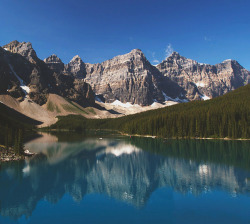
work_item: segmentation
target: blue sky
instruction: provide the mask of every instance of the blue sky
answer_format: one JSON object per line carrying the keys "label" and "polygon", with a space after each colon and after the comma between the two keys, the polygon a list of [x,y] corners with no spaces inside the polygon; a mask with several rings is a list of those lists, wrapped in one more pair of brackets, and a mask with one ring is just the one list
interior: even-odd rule
{"label": "blue sky", "polygon": [[39,57],[43,59],[54,53],[62,59],[64,63],[68,63],[74,55],[80,55],[84,62],[95,63],[104,61],[118,55],[127,53],[135,48],[141,49],[152,64],[157,64],[157,61],[161,62],[167,55],[166,49],[172,49],[184,56],[204,63],[215,64],[230,58],[238,60],[241,65],[250,70],[250,0],[244,0],[169,0],[93,0],[89,1],[85,0],[0,0],[1,11],[0,16],[0,46],[14,40],[31,42]]}

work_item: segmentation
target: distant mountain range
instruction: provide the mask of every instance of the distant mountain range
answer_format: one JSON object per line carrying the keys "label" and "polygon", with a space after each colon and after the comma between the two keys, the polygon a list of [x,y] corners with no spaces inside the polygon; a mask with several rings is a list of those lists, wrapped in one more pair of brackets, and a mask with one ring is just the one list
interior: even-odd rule
{"label": "distant mountain range", "polygon": [[79,56],[76,56],[65,66],[55,54],[44,60],[45,62],[53,71],[64,74],[70,73],[74,76],[76,80],[82,79],[89,84],[90,84],[95,94],[100,96],[103,101],[111,103],[118,100],[124,103],[128,102],[145,106],[155,102],[174,101],[183,102],[191,100],[210,99],[228,92],[246,84],[250,83],[250,72],[245,69],[236,61],[232,60],[228,60],[216,65],[212,65],[202,64],[190,59],[180,56],[177,52],[173,52],[169,57],[157,66],[151,65],[144,55],[141,50],[135,49],[128,54],[117,56],[112,59],[99,64],[94,64],[84,63]]}
{"label": "distant mountain range", "polygon": [[148,106],[154,103],[163,103],[167,101],[178,102],[186,102],[194,100],[207,100],[224,94],[239,87],[250,83],[250,72],[245,69],[235,60],[226,60],[219,64],[215,65],[202,64],[190,59],[185,58],[176,52],[174,52],[165,60],[156,66],[151,65],[140,49],[135,49],[127,54],[117,56],[110,60],[100,63],[94,64],[84,63],[79,56],[75,56],[68,64],[64,64],[55,54],[43,60],[39,59],[30,42],[22,42],[14,41],[0,48],[0,95],[9,95],[20,102],[29,100],[39,105],[48,105],[49,95],[54,94],[76,103],[81,106],[85,107],[89,106],[96,107],[96,102],[111,103],[118,102],[119,105],[128,103],[143,106]]}

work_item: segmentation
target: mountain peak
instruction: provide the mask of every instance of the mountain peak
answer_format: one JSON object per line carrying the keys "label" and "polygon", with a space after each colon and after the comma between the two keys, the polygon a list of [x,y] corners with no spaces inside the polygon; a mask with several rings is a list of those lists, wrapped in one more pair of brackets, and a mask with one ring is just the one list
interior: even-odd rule
{"label": "mountain peak", "polygon": [[132,49],[130,53],[141,53],[143,52],[139,49],[133,49],[133,51]]}
{"label": "mountain peak", "polygon": [[21,43],[16,40],[15,40],[5,45],[4,44],[3,48],[13,53],[17,53],[25,57],[29,60],[31,60],[37,58],[36,52],[35,51],[32,46],[31,42],[21,42]]}
{"label": "mountain peak", "polygon": [[118,56],[119,57],[130,59],[133,58],[141,59],[146,57],[145,56],[143,52],[139,49],[134,49],[132,50],[128,53],[127,54]]}
{"label": "mountain peak", "polygon": [[45,63],[62,63],[61,59],[57,56],[57,55],[53,54],[52,55],[45,59],[44,60]]}
{"label": "mountain peak", "polygon": [[169,58],[167,57],[178,58],[182,56],[178,53],[179,52],[173,51],[170,56],[166,57]]}
{"label": "mountain peak", "polygon": [[79,55],[75,55],[71,60],[70,62],[78,61],[81,62],[82,60],[80,56]]}
{"label": "mountain peak", "polygon": [[3,46],[3,48],[8,48],[12,46],[15,47],[19,45],[21,43],[16,40],[13,41],[12,41],[9,43]]}
{"label": "mountain peak", "polygon": [[235,60],[231,59],[227,59],[222,62],[223,63],[228,63],[233,64],[231,63],[236,64],[239,63]]}
{"label": "mountain peak", "polygon": [[134,55],[132,56],[137,55],[143,56],[142,55],[144,56],[143,52],[139,49],[134,49],[130,51],[127,55]]}
{"label": "mountain peak", "polygon": [[77,78],[83,79],[85,76],[85,64],[82,60],[79,55],[75,55],[77,56],[74,56],[70,62],[66,65],[65,66],[65,70],[69,72],[73,73],[73,75]]}

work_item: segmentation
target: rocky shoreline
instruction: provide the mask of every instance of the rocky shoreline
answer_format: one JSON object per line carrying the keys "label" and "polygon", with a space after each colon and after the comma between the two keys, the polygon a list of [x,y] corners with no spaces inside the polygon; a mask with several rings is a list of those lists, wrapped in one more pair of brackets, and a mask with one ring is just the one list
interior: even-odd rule
{"label": "rocky shoreline", "polygon": [[128,136],[138,137],[151,138],[155,139],[156,138],[167,140],[171,139],[175,140],[182,139],[187,139],[200,140],[204,139],[202,140],[227,140],[225,141],[229,140],[244,141],[250,141],[250,139],[238,138],[237,139],[225,137],[226,138],[215,138],[207,137],[209,138],[201,137],[190,137],[176,138],[172,137],[174,138],[164,138],[156,136],[146,135],[133,134],[129,134],[118,131],[121,135]]}
{"label": "rocky shoreline", "polygon": [[23,160],[24,160],[26,156],[31,156],[35,154],[33,153],[31,153],[27,150],[25,150],[24,154],[20,155],[19,155],[15,152],[13,148],[9,148],[7,151],[6,148],[4,146],[0,146],[0,162],[16,161]]}

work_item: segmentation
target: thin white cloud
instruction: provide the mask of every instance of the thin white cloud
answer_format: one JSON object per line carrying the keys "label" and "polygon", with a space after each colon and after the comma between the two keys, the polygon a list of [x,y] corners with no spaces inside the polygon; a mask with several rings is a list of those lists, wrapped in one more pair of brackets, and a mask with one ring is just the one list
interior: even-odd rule
{"label": "thin white cloud", "polygon": [[160,62],[156,57],[156,52],[151,52],[152,58],[152,63],[155,64],[159,64]]}
{"label": "thin white cloud", "polygon": [[211,41],[211,38],[210,38],[206,36],[204,36],[204,40],[207,41]]}
{"label": "thin white cloud", "polygon": [[171,43],[169,43],[165,50],[165,54],[166,58],[170,56],[173,52],[174,50]]}
{"label": "thin white cloud", "polygon": [[160,63],[159,60],[155,59],[154,58],[153,63],[158,64]]}

